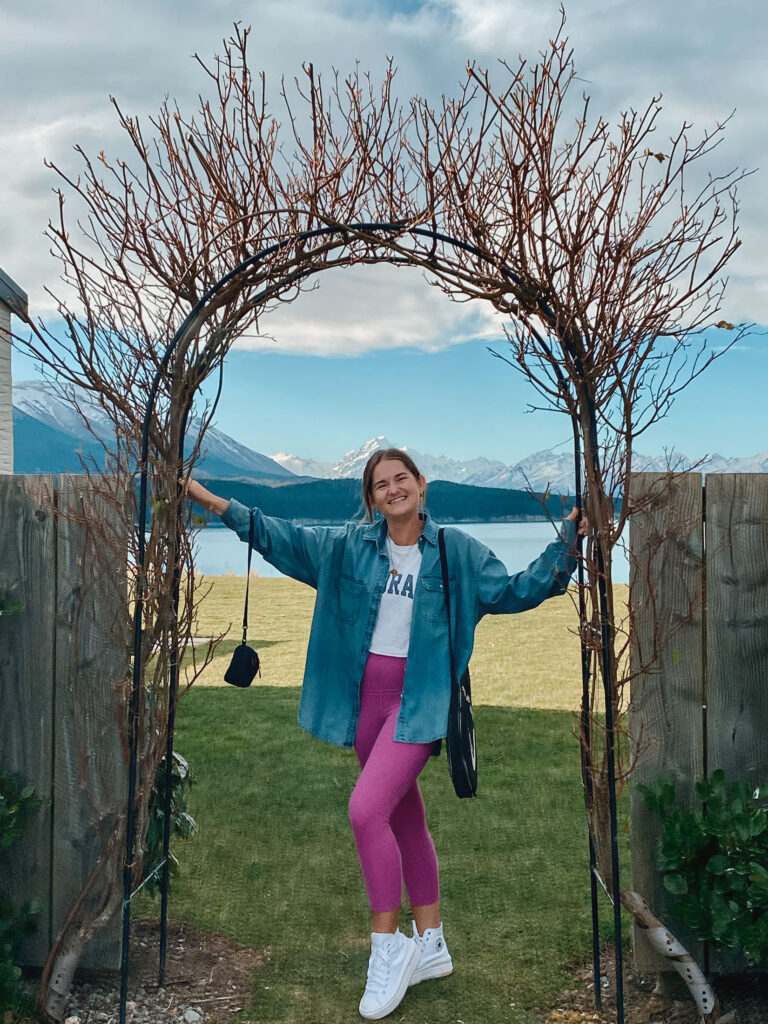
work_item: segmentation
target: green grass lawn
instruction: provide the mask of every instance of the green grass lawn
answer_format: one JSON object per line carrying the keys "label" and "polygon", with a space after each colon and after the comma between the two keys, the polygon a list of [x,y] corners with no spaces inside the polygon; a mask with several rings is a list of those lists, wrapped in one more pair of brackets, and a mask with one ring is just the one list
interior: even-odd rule
{"label": "green grass lawn", "polygon": [[[346,805],[358,771],[354,754],[322,743],[303,733],[296,724],[302,666],[313,599],[312,591],[292,581],[258,579],[255,586],[254,634],[264,665],[261,683],[244,692],[219,684],[235,637],[184,699],[179,710],[176,746],[190,761],[197,778],[189,806],[201,829],[197,837],[174,846],[182,868],[171,893],[171,917],[231,936],[238,944],[269,951],[268,961],[254,976],[255,1005],[243,1019],[284,1024],[326,1024],[355,1021],[369,953],[369,916]],[[456,969],[451,977],[414,987],[390,1019],[411,1024],[530,1022],[532,1007],[552,1006],[567,982],[566,961],[589,959],[591,947],[586,829],[572,712],[579,700],[578,642],[571,631],[576,619],[569,596],[524,615],[487,619],[479,626],[473,667],[480,764],[480,798],[459,802],[453,794],[444,757],[430,761],[421,779],[440,863],[444,922]],[[217,578],[201,613],[200,635],[212,634],[238,618],[244,580]],[[606,930],[611,917],[607,901],[602,909]]]}

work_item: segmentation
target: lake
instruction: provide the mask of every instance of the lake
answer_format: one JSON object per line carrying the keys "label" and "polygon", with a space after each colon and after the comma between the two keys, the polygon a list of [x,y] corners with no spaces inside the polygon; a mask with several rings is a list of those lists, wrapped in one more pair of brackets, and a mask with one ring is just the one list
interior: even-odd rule
{"label": "lake", "polygon": [[[532,562],[555,537],[554,527],[548,522],[533,523],[482,523],[454,524],[489,547],[504,563],[511,572],[519,571]],[[209,527],[198,531],[195,543],[195,566],[198,572],[207,575],[245,575],[247,554],[246,547],[231,530],[220,527]],[[614,555],[614,583],[628,583],[628,565],[625,555],[617,550]],[[252,558],[252,567],[262,577],[275,578],[282,575],[254,551]]]}

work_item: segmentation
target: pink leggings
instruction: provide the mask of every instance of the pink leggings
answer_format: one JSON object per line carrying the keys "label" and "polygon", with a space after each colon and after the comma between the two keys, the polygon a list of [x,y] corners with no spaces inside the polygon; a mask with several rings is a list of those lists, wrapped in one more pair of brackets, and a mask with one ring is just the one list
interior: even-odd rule
{"label": "pink leggings", "polygon": [[406,659],[369,654],[361,687],[361,706],[355,748],[362,771],[350,799],[349,812],[371,910],[376,913],[397,909],[401,904],[404,882],[411,906],[431,905],[439,899],[438,865],[433,842],[426,824],[424,804],[417,780],[432,751],[432,744],[394,742],[393,736],[401,701]]}

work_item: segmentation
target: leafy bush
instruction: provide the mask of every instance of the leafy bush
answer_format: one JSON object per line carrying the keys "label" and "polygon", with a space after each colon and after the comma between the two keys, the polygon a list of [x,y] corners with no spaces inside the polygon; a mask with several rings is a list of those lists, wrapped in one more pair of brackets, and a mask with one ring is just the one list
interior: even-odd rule
{"label": "leafy bush", "polygon": [[674,783],[670,776],[662,776],[649,786],[638,786],[649,810],[661,818],[662,826],[655,863],[663,877],[664,886],[675,897],[674,911],[680,923],[690,928],[699,939],[709,941],[717,947],[740,951],[751,965],[768,960],[768,784],[754,788],[744,780],[728,782],[724,771],[718,770],[696,784],[696,794],[702,806],[690,812],[676,805]]}
{"label": "leafy bush", "polygon": [[32,785],[25,785],[18,775],[0,771],[0,850],[5,849],[21,838],[27,820],[39,807],[48,802],[36,796]]}
{"label": "leafy bush", "polygon": [[0,1009],[5,1009],[7,1004],[13,1004],[18,994],[18,981],[21,975],[21,970],[16,964],[22,939],[27,936],[33,934],[37,927],[35,919],[40,911],[40,905],[35,901],[26,903],[16,911],[9,900],[0,897]]}
{"label": "leafy bush", "polygon": [[0,616],[9,616],[19,614],[24,608],[24,603],[14,596],[14,592],[20,587],[21,581],[17,579],[10,582],[4,574],[0,574]]}
{"label": "leafy bush", "polygon": [[[153,896],[160,890],[161,872],[156,870],[163,858],[163,842],[166,772],[165,757],[158,767],[150,801],[149,820],[144,861],[144,878],[146,887]],[[187,811],[187,794],[193,783],[193,777],[188,763],[182,755],[174,750],[171,780],[171,799],[170,803],[171,835],[185,839],[197,832],[197,825],[194,819]],[[178,861],[169,850],[169,880],[178,873]]]}
{"label": "leafy bush", "polygon": [[[21,972],[16,963],[23,938],[33,933],[36,927],[35,918],[41,909],[36,902],[29,902],[16,909],[5,893],[0,893],[0,1009],[15,1002],[18,994],[18,982]],[[0,855],[22,837],[25,824],[33,812],[46,802],[37,797],[32,786],[26,785],[18,776],[0,771]],[[0,878],[5,873],[0,868]]]}

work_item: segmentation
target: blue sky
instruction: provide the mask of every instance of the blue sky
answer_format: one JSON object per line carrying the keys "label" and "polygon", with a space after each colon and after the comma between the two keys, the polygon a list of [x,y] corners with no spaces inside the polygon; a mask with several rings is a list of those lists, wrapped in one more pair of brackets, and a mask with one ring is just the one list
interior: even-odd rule
{"label": "blue sky", "polygon": [[[572,444],[569,420],[559,414],[528,410],[538,398],[522,375],[490,354],[485,338],[430,352],[404,347],[341,357],[287,354],[279,351],[230,351],[225,365],[223,389],[215,425],[248,446],[267,455],[281,451],[330,462],[373,437],[384,435],[394,444],[433,454],[465,459],[483,456],[512,464],[540,449]],[[768,448],[768,418],[765,395],[768,366],[765,337],[755,336],[722,356],[678,398],[670,414],[651,429],[637,444],[640,454],[656,455],[671,449],[695,459],[714,453],[729,457],[753,455]],[[35,367],[26,357],[14,352],[14,377],[21,380],[35,375]],[[492,347],[504,353],[505,340]]]}
{"label": "blue sky", "polygon": [[[46,158],[76,172],[72,145],[119,154],[122,144],[107,97],[115,95],[125,111],[146,118],[169,93],[189,110],[202,83],[191,53],[214,54],[236,20],[254,25],[252,60],[264,69],[274,94],[282,74],[291,77],[306,59],[327,75],[333,66],[345,71],[357,61],[378,76],[389,54],[397,66],[400,97],[454,93],[468,59],[490,67],[498,57],[534,56],[558,25],[558,4],[529,0],[377,0],[363,5],[346,0],[163,0],[40,2],[25,8],[0,1],[4,24],[0,42],[0,267],[28,292],[32,311],[51,322],[56,308],[45,288],[60,288],[43,232],[56,210]],[[551,414],[524,412],[537,396],[520,376],[486,353],[489,341],[504,346],[501,324],[446,299],[414,275],[370,268],[324,279],[321,288],[265,319],[263,330],[272,337],[254,351],[233,351],[228,358],[218,426],[263,453],[281,450],[329,461],[378,434],[425,452],[468,458],[481,455],[512,463],[541,448],[570,441],[568,424]],[[750,0],[702,8],[700,0],[629,2],[576,0],[568,5],[568,28],[582,82],[595,108],[611,119],[621,109],[642,107],[656,93],[663,92],[664,128],[690,119],[700,131],[735,113],[714,166],[759,168],[741,189],[742,248],[732,262],[724,317],[768,324],[768,193],[763,169],[768,166],[768,140],[764,117],[768,88],[768,13]],[[640,450],[651,455],[672,447],[694,458],[711,452],[740,457],[768,449],[764,392],[768,378],[768,340],[756,333],[715,365],[679,399],[672,413],[640,442]],[[29,363],[17,354],[13,363],[16,380],[34,375]]]}
{"label": "blue sky", "polygon": [[[268,454],[281,450],[317,459],[334,459],[372,437],[385,434],[394,444],[433,454],[465,459],[482,455],[511,464],[540,449],[571,444],[570,420],[559,414],[526,410],[539,399],[529,383],[509,366],[490,355],[485,341],[469,342],[433,353],[402,349],[397,352],[377,352],[356,358],[326,358],[232,351],[228,358],[218,426],[245,443]],[[637,443],[640,453],[654,455],[670,448],[696,459],[714,453],[726,456],[749,456],[768,449],[768,415],[765,408],[768,359],[754,348],[741,348],[725,354],[677,400],[672,412]],[[497,349],[504,352],[503,339]]]}

